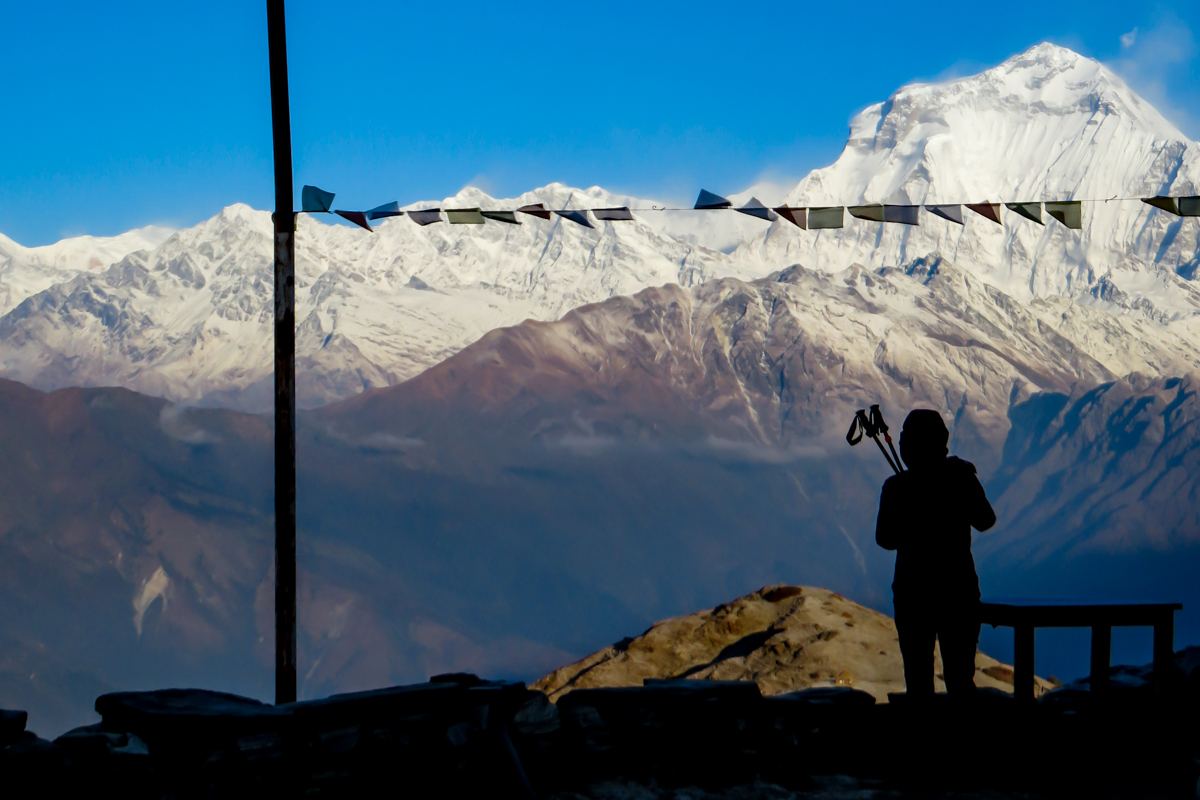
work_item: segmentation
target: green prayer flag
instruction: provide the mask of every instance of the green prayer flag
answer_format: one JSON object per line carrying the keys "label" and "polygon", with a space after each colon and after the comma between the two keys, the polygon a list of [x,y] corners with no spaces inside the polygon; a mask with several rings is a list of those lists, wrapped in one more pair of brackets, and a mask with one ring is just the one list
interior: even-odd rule
{"label": "green prayer flag", "polygon": [[466,209],[444,209],[450,224],[485,224],[485,219],[479,208],[468,208]]}
{"label": "green prayer flag", "polygon": [[884,207],[880,204],[872,204],[870,205],[848,207],[848,210],[851,215],[857,218],[869,221],[884,222]]}
{"label": "green prayer flag", "polygon": [[1046,213],[1063,224],[1070,229],[1078,230],[1082,228],[1081,201],[1067,201],[1063,202],[1045,202]]}
{"label": "green prayer flag", "polygon": [[1171,197],[1161,196],[1157,196],[1152,198],[1143,198],[1142,202],[1151,206],[1178,216],[1180,215],[1179,207],[1176,199]]}
{"label": "green prayer flag", "polygon": [[1041,203],[1037,202],[1020,202],[1018,203],[1005,203],[1006,207],[1023,217],[1040,225],[1044,224],[1041,217]]}
{"label": "green prayer flag", "polygon": [[808,208],[808,230],[829,229],[839,229],[843,227],[844,217],[844,207],[818,207]]}

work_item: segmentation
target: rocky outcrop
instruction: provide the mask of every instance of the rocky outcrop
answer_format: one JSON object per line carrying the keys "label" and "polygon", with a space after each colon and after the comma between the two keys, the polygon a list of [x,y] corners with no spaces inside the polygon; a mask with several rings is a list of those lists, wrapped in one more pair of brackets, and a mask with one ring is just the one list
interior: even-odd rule
{"label": "rocky outcrop", "polygon": [[[828,589],[780,585],[769,587],[709,610],[661,621],[639,636],[624,640],[544,676],[532,685],[556,701],[573,690],[606,687],[641,686],[647,680],[678,678],[726,681],[754,681],[764,695],[770,696],[823,687],[852,687],[868,693],[883,704],[891,693],[904,692],[903,665],[894,621],[890,617],[851,601]],[[978,651],[976,658],[976,686],[1012,693],[1013,669]],[[940,652],[935,652],[935,687],[943,692]],[[1056,685],[1037,677],[1035,691],[1041,695]]]}

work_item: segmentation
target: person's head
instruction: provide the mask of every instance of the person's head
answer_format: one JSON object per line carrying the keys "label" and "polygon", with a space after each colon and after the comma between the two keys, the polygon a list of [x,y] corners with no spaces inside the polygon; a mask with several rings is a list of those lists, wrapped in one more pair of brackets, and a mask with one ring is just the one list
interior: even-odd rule
{"label": "person's head", "polygon": [[900,454],[909,469],[919,469],[945,459],[948,453],[947,447],[949,432],[939,412],[929,409],[914,409],[905,419],[900,436]]}

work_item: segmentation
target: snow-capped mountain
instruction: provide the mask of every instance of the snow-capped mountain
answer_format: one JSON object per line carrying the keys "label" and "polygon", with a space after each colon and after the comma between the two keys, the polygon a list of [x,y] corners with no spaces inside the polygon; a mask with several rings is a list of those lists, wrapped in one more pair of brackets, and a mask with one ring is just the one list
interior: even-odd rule
{"label": "snow-capped mountain", "polygon": [[[490,330],[529,318],[554,319],[572,307],[668,282],[689,286],[736,270],[725,255],[666,235],[644,223],[597,223],[593,230],[557,217],[547,222],[530,216],[519,226],[418,226],[406,218],[383,220],[374,234],[301,216],[297,236],[297,296],[299,389],[302,404],[318,405],[374,387],[395,384],[446,358]],[[34,386],[121,385],[177,400],[215,402],[254,409],[269,407],[271,358],[271,223],[268,213],[237,204],[201,225],[174,234],[153,251],[132,253],[101,273],[81,273],[32,296],[0,321],[3,373]],[[439,204],[448,207],[500,207],[541,202],[551,208],[630,204],[632,200],[595,189],[585,192],[554,184],[512,200],[497,201],[470,187]]]}
{"label": "snow-capped mountain", "polygon": [[[856,265],[918,272],[950,265],[1005,294],[1111,373],[1175,374],[1194,370],[1200,348],[1200,294],[1195,283],[1200,226],[1135,201],[1085,203],[1083,231],[1071,231],[1049,219],[1044,227],[1009,214],[1003,227],[970,214],[962,227],[922,212],[920,228],[847,219],[844,230],[801,231],[782,220],[769,224],[731,211],[701,213],[638,211],[634,222],[600,223],[590,230],[558,217],[509,225],[419,227],[405,217],[383,221],[374,234],[301,216],[298,237],[298,384],[302,405],[318,405],[408,379],[493,330],[529,318],[551,321],[577,306],[671,282],[688,288],[717,277],[760,278],[798,264],[819,273],[840,273]],[[1200,180],[1200,149],[1100,64],[1060,47],[1041,44],[979,75],[946,83],[908,86],[855,117],[846,149],[833,165],[810,173],[787,197],[792,204],[919,203],[1103,198],[1196,193]],[[234,205],[203,224],[174,234],[152,251],[131,253],[104,270],[81,270],[8,289],[12,308],[0,319],[0,374],[45,389],[68,385],[121,385],[181,401],[264,409],[270,406],[271,233],[268,213]],[[552,184],[514,199],[496,200],[469,186],[454,197],[413,207],[502,207],[541,202],[549,208],[617,206],[651,209],[652,201]]]}
{"label": "snow-capped mountain", "polygon": [[787,197],[791,205],[921,204],[1064,200],[1100,201],[1083,203],[1083,231],[1072,231],[1046,217],[1044,227],[1004,211],[1002,227],[968,211],[962,227],[922,211],[919,227],[867,222],[849,218],[844,229],[802,234],[782,219],[736,252],[735,258],[770,264],[798,262],[813,268],[836,272],[855,263],[870,267],[897,266],[934,255],[964,266],[1019,300],[1058,295],[1168,321],[1195,317],[1199,309],[1189,283],[1200,265],[1200,224],[1149,207],[1135,198],[1166,194],[1178,196],[1200,194],[1200,149],[1100,63],[1053,44],[1041,44],[979,75],[945,83],[907,86],[855,116],[845,150],[833,165],[810,173]]}
{"label": "snow-capped mountain", "polygon": [[35,247],[25,247],[0,234],[0,314],[6,313],[24,298],[41,291],[58,282],[69,279],[80,272],[94,272],[102,270],[130,253],[141,250],[151,250],[159,245],[173,233],[172,229],[160,226],[148,226],[110,237],[81,236],[64,239],[50,245]]}

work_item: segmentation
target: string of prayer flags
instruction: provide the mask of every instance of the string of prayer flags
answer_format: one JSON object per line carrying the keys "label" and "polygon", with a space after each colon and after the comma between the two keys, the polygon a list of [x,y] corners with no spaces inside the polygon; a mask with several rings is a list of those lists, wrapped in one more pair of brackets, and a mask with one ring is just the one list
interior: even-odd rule
{"label": "string of prayer flags", "polygon": [[480,212],[484,218],[504,223],[518,225],[522,224],[514,211],[505,211],[483,210]]}
{"label": "string of prayer flags", "polygon": [[1070,229],[1078,230],[1082,228],[1082,204],[1078,201],[1065,201],[1063,202],[1046,202],[1044,205],[1046,213]]}
{"label": "string of prayer flags", "polygon": [[844,217],[844,207],[839,206],[835,207],[816,207],[808,209],[807,219],[809,230],[828,229],[839,229],[843,227]]}
{"label": "string of prayer flags", "polygon": [[627,207],[595,209],[591,210],[597,220],[606,221],[633,221],[633,216],[631,210]]}
{"label": "string of prayer flags", "polygon": [[595,228],[588,219],[586,215],[586,211],[578,210],[555,210],[554,213],[564,218],[572,221],[587,228]]}
{"label": "string of prayer flags", "polygon": [[1033,202],[1019,202],[1017,203],[1004,203],[1007,208],[1021,216],[1040,225],[1044,225],[1041,216],[1041,204]]}
{"label": "string of prayer flags", "polygon": [[441,216],[440,209],[426,209],[424,210],[411,210],[407,212],[409,217],[419,225],[424,226],[442,221]]}
{"label": "string of prayer flags", "polygon": [[335,214],[369,231],[373,231],[368,221],[366,212],[356,211],[334,210]]}
{"label": "string of prayer flags", "polygon": [[[794,207],[786,205],[770,208],[753,196],[738,208],[727,198],[702,189],[692,210],[730,210],[770,222],[782,219],[803,230],[843,229],[846,210],[854,218],[873,222],[918,225],[921,206],[877,203],[852,206]],[[959,225],[964,225],[964,207],[997,224],[1002,224],[1001,205],[1023,218],[1044,226],[1043,213],[1072,230],[1082,230],[1082,204],[1101,200],[1069,200],[1065,201],[994,202],[924,205],[925,210],[940,218]],[[446,221],[454,225],[483,225],[489,220],[514,225],[522,224],[519,213],[549,221],[556,215],[584,227],[594,229],[589,212],[599,221],[633,221],[635,209],[629,207],[548,209],[543,202],[518,207],[514,210],[470,208],[444,209]],[[333,213],[368,231],[372,231],[371,221],[406,215],[418,225],[426,226],[443,220],[443,209],[435,208],[403,211],[396,200],[365,211],[331,210],[335,194],[306,184],[302,187],[301,213]],[[1173,197],[1160,195],[1146,198],[1112,197],[1102,202],[1138,200],[1154,208],[1180,217],[1200,217],[1200,196]],[[654,207],[640,211],[686,211],[690,209]]]}
{"label": "string of prayer flags", "polygon": [[550,213],[541,202],[537,204],[527,205],[517,208],[517,212],[523,213],[543,219],[550,220]]}
{"label": "string of prayer flags", "polygon": [[696,210],[713,210],[731,208],[733,203],[725,198],[703,189],[701,189],[694,208]]}
{"label": "string of prayer flags", "polygon": [[926,210],[938,217],[942,218],[960,225],[964,225],[961,205],[925,205]]}
{"label": "string of prayer flags", "polygon": [[400,210],[398,202],[389,203],[381,205],[366,212],[367,219],[372,220],[398,216],[402,216],[404,212]]}
{"label": "string of prayer flags", "polygon": [[485,224],[485,219],[479,208],[468,208],[466,209],[446,209],[445,212],[450,224]]}
{"label": "string of prayer flags", "polygon": [[734,209],[738,212],[752,216],[771,222],[777,220],[777,215],[765,206],[756,197],[752,197],[744,206]]}
{"label": "string of prayer flags", "polygon": [[334,193],[324,191],[314,186],[306,185],[302,188],[301,211],[311,213],[329,213],[335,196]]}
{"label": "string of prayer flags", "polygon": [[1000,204],[987,202],[976,204],[966,204],[967,208],[988,219],[998,224],[1002,224],[1000,216]]}
{"label": "string of prayer flags", "polygon": [[781,206],[772,209],[782,218],[802,229],[807,230],[807,208],[796,208],[785,206]]}

